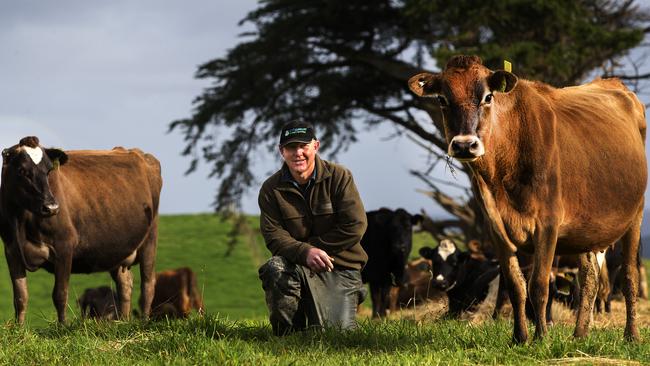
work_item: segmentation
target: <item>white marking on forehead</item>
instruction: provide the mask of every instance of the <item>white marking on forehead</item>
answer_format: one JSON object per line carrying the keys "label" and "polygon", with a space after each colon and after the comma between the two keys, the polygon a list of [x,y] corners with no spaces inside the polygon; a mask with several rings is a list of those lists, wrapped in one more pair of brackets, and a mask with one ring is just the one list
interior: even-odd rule
{"label": "white marking on forehead", "polygon": [[436,281],[443,281],[444,279],[444,277],[440,274],[436,277]]}
{"label": "white marking on forehead", "polygon": [[425,84],[425,82],[423,81],[418,81],[418,85],[421,87],[423,87]]}
{"label": "white marking on forehead", "polygon": [[603,252],[598,252],[596,255],[596,259],[598,264],[598,268],[601,269],[603,268],[603,264],[605,261],[605,251],[601,251]]}
{"label": "white marking on forehead", "polygon": [[441,241],[437,249],[440,256],[443,260],[444,262],[451,255],[456,252],[456,247],[454,243],[450,240],[446,239]]}
{"label": "white marking on forehead", "polygon": [[33,162],[37,165],[40,163],[43,157],[43,152],[41,148],[40,147],[32,148],[28,146],[23,146],[24,151],[29,155]]}

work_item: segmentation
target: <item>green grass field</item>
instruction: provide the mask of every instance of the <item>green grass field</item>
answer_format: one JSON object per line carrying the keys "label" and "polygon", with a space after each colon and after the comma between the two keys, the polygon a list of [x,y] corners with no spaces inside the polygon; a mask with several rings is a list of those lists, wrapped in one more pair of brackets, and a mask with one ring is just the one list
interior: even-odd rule
{"label": "green grass field", "polygon": [[[641,331],[644,342],[633,344],[622,341],[622,327],[594,329],[588,338],[579,341],[572,338],[572,327],[564,325],[553,326],[544,341],[518,345],[511,345],[512,323],[508,320],[472,325],[463,321],[447,319],[434,322],[427,321],[399,320],[377,321],[361,318],[359,330],[347,332],[334,330],[301,333],[282,338],[273,337],[266,318],[264,298],[257,275],[257,267],[269,255],[256,231],[257,218],[248,218],[250,230],[239,238],[230,256],[226,256],[231,224],[208,214],[161,217],[157,270],[189,266],[196,272],[208,315],[202,318],[194,314],[190,320],[147,322],[136,320],[128,322],[100,322],[79,320],[75,299],[85,288],[111,283],[109,274],[76,275],[72,277],[68,325],[62,326],[55,323],[55,313],[50,296],[54,276],[42,271],[28,274],[28,283],[30,294],[27,327],[13,325],[10,284],[4,260],[0,267],[0,318],[5,322],[0,328],[0,364],[182,364],[328,365],[357,364],[415,365],[428,364],[601,364],[650,363],[650,331],[644,327]],[[426,234],[417,234],[414,239],[413,257],[421,246],[435,244]],[[139,295],[137,283],[134,292],[134,305]]]}
{"label": "green grass field", "polygon": [[[210,214],[201,215],[161,216],[159,228],[159,239],[156,266],[157,271],[185,266],[189,266],[196,272],[199,288],[203,295],[207,312],[234,320],[243,319],[263,319],[266,313],[263,293],[253,258],[249,240],[240,239],[229,256],[226,256],[228,237],[231,225]],[[41,326],[56,320],[56,313],[51,299],[54,277],[43,269],[32,273],[28,273],[29,300],[27,318],[28,326]],[[68,318],[73,319],[80,315],[75,301],[83,292],[85,288],[106,285],[114,286],[108,272],[94,274],[75,274],[71,276],[69,296]],[[5,260],[0,260],[0,297],[0,319],[13,319],[14,315],[11,285]],[[135,279],[132,306],[136,308],[139,295],[139,267],[135,265],[132,269]],[[257,253],[264,250],[259,241]]]}

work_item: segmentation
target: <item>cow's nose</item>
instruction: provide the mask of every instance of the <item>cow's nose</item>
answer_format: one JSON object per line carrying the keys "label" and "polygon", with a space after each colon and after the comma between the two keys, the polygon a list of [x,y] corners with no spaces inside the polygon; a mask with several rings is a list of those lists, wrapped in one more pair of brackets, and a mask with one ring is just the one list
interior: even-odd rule
{"label": "cow's nose", "polygon": [[473,160],[484,154],[484,148],[482,143],[477,136],[469,135],[461,135],[453,138],[450,144],[448,154],[461,160]]}
{"label": "cow's nose", "polygon": [[445,288],[447,284],[447,282],[445,278],[441,275],[438,275],[434,280],[437,287],[441,288]]}
{"label": "cow's nose", "polygon": [[57,203],[47,203],[49,204],[44,204],[41,209],[42,214],[46,216],[52,216],[58,214],[59,210],[59,204]]}

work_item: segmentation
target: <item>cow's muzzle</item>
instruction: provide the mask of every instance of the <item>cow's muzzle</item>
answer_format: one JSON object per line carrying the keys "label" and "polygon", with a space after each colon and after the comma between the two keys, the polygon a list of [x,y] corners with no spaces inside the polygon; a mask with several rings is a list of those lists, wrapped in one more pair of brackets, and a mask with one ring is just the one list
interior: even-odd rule
{"label": "cow's muzzle", "polygon": [[459,135],[454,137],[449,145],[448,154],[453,157],[462,162],[470,162],[475,160],[480,156],[484,155],[485,151],[482,141],[476,135]]}
{"label": "cow's muzzle", "polygon": [[55,203],[48,203],[44,204],[41,206],[41,210],[40,212],[42,216],[47,217],[57,215],[60,209],[60,208],[58,203],[54,202]]}

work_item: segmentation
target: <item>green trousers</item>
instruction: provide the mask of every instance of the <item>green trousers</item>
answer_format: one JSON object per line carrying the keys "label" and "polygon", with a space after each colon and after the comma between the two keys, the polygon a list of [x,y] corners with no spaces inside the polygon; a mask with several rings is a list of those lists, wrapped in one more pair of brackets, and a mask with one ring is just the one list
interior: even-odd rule
{"label": "green trousers", "polygon": [[283,335],[296,331],[312,328],[335,327],[342,329],[351,329],[356,328],[357,324],[355,319],[357,306],[364,300],[367,292],[362,283],[360,271],[352,269],[335,269],[331,272],[311,273],[310,268],[292,263],[280,256],[272,256],[259,270],[259,274],[265,294],[266,301],[270,315],[270,321],[275,335]]}

